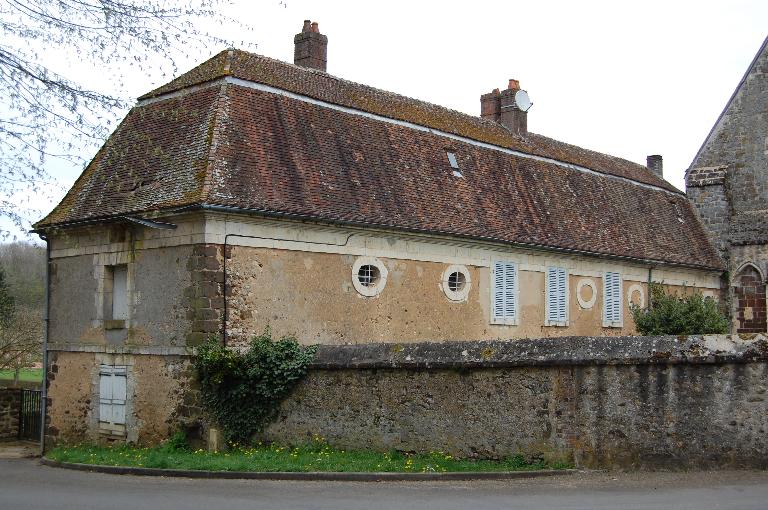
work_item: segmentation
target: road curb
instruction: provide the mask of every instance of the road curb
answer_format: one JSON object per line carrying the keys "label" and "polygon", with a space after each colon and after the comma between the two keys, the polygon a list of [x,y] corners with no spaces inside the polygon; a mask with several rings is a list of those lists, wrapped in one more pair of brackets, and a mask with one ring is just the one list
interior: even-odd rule
{"label": "road curb", "polygon": [[75,470],[100,473],[123,475],[173,477],[213,479],[293,480],[306,481],[349,481],[368,482],[391,481],[436,481],[477,480],[507,480],[572,474],[578,471],[574,469],[500,472],[471,472],[423,473],[379,472],[375,473],[359,472],[259,472],[187,470],[98,465],[62,462],[56,461],[43,457],[39,463],[47,466]]}

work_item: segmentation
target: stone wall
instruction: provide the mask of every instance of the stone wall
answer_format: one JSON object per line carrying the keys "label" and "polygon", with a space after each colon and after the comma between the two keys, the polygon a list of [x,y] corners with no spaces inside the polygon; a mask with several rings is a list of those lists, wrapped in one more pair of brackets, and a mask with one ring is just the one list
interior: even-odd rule
{"label": "stone wall", "polygon": [[727,166],[713,167],[697,168],[689,171],[686,176],[686,189],[688,197],[698,214],[703,226],[713,244],[719,249],[722,255],[726,255],[729,238],[729,226],[731,218],[731,208],[727,177]]}
{"label": "stone wall", "polygon": [[[109,352],[90,352],[54,351],[49,354],[46,448],[62,443],[87,442],[91,443],[124,442],[146,445],[157,444],[167,439],[180,428],[194,428],[199,426],[202,411],[199,404],[199,394],[188,354],[169,354],[155,349],[151,355],[135,348],[125,348],[123,353]],[[102,364],[125,366],[127,374],[126,421],[124,430],[106,429],[99,416],[99,369]]]}
{"label": "stone wall", "polygon": [[0,440],[7,439],[17,439],[19,431],[19,416],[21,401],[21,390],[17,388],[0,388]]}
{"label": "stone wall", "polygon": [[659,468],[724,467],[768,467],[768,403],[766,396],[768,369],[768,343],[762,335],[749,338],[714,336],[679,339],[672,337],[569,338],[524,340],[509,342],[463,342],[435,344],[377,344],[321,347],[311,372],[282,407],[278,420],[264,434],[265,439],[301,443],[318,433],[340,448],[396,449],[405,451],[440,450],[459,456],[496,457],[522,453],[528,456],[571,461],[581,467]]}
{"label": "stone wall", "polygon": [[735,212],[756,211],[765,209],[768,202],[768,168],[765,163],[765,153],[768,148],[768,122],[766,122],[766,109],[768,94],[768,43],[760,50],[734,96],[717,122],[705,143],[691,164],[691,169],[729,165],[728,176],[733,193],[731,205]]}

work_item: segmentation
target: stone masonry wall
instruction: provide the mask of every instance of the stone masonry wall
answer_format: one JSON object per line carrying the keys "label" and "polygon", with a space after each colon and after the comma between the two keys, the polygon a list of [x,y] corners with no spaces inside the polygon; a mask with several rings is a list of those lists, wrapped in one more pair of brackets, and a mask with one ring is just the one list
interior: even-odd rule
{"label": "stone masonry wall", "polygon": [[223,285],[224,281],[223,260],[223,245],[207,244],[197,244],[192,247],[192,255],[188,261],[187,267],[191,275],[191,285],[183,292],[189,304],[186,318],[192,322],[191,330],[187,337],[187,345],[198,345],[211,335],[219,335],[222,325],[222,319],[224,311]]}
{"label": "stone masonry wall", "polygon": [[768,80],[768,45],[765,45],[753,63],[743,83],[717,123],[702,149],[691,165],[691,169],[729,165],[729,178],[733,192],[732,208],[736,212],[764,210],[768,201],[768,169],[765,156],[768,145]]}
{"label": "stone masonry wall", "polygon": [[723,255],[727,249],[731,212],[726,180],[727,172],[727,166],[695,169],[689,172],[686,178],[686,187],[688,197],[697,212],[710,239]]}
{"label": "stone masonry wall", "polygon": [[14,439],[18,437],[19,420],[19,416],[21,401],[21,390],[17,388],[0,388],[0,440],[5,439]]}
{"label": "stone masonry wall", "polygon": [[396,449],[406,451],[439,450],[463,457],[498,457],[520,453],[527,456],[571,461],[581,467],[659,468],[722,467],[768,467],[768,401],[766,397],[768,369],[768,343],[763,336],[746,339],[716,336],[681,339],[670,337],[571,338],[469,343],[322,346],[310,374],[282,406],[278,420],[265,432],[264,439],[301,443],[318,433],[334,445],[344,448]]}
{"label": "stone masonry wall", "polygon": [[[164,355],[115,354],[95,352],[51,352],[48,376],[48,393],[45,440],[47,449],[61,443],[87,442],[91,443],[126,442],[143,445],[157,444],[167,439],[180,428],[189,430],[200,429],[201,412],[199,390],[189,356]],[[102,429],[99,414],[99,368],[101,364],[127,366],[127,389],[125,434],[118,434]]]}

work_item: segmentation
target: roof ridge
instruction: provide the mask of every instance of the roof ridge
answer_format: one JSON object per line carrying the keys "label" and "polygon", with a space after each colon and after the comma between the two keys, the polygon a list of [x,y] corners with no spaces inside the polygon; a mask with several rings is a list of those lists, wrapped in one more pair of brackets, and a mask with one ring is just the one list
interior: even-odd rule
{"label": "roof ridge", "polygon": [[[655,175],[642,164],[533,133],[523,136],[515,134],[494,121],[462,112],[445,106],[342,78],[317,69],[308,68],[245,50],[231,48],[225,50],[181,76],[139,98],[143,100],[159,99],[164,95],[174,93],[224,77],[231,77],[254,83],[262,84],[325,102],[449,133],[477,141],[538,156],[549,156],[567,163],[585,167],[602,174],[620,176],[632,181],[665,189],[674,193],[683,193],[663,179]],[[551,145],[559,145],[560,151],[550,151]],[[216,60],[226,59],[216,67]]]}
{"label": "roof ridge", "polygon": [[216,160],[215,156],[219,145],[219,139],[225,135],[226,129],[219,129],[222,118],[222,110],[229,109],[228,94],[228,85],[226,81],[222,81],[215,99],[214,113],[209,123],[207,136],[208,146],[207,150],[208,160],[205,166],[205,173],[201,181],[200,203],[207,203],[213,180],[212,175]]}
{"label": "roof ridge", "polygon": [[[494,121],[485,118],[472,115],[462,111],[451,108],[447,106],[376,87],[337,76],[321,70],[301,66],[263,55],[235,48],[234,51],[252,56],[256,56],[260,58],[291,67],[301,71],[324,76],[338,82],[343,83],[357,87],[362,87],[370,90],[404,99],[411,102],[417,102],[429,107],[435,107],[445,111],[453,113],[496,129],[501,128],[508,132],[510,135],[520,139],[525,139],[525,137],[511,131],[504,126]],[[551,141],[604,156],[620,160],[644,169],[647,167],[639,163],[623,158],[595,150],[579,146],[536,133],[530,132],[528,134]]]}

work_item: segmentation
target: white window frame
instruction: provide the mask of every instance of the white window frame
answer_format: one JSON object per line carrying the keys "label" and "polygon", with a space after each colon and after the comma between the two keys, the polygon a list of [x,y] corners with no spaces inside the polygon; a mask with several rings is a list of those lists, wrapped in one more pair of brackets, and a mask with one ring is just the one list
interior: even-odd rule
{"label": "white window frame", "polygon": [[[490,321],[492,324],[515,325],[519,325],[519,267],[517,263],[512,261],[498,260],[494,260],[491,265],[490,270],[490,310],[491,316]],[[497,289],[497,270],[512,271],[511,288],[507,288],[507,283],[510,283],[506,276],[501,276],[499,281],[502,282],[502,288]],[[503,311],[501,315],[497,315],[497,293],[501,293]],[[511,308],[507,310],[506,301],[511,295],[513,303]]]}
{"label": "white window frame", "polygon": [[[388,276],[388,270],[382,261],[377,258],[368,256],[362,256],[357,258],[353,264],[351,273],[353,286],[358,293],[365,297],[376,297],[383,291],[386,285]],[[366,286],[359,281],[358,274],[360,268],[365,265],[371,265],[377,268],[379,272],[379,278],[374,285]]]}
{"label": "white window frame", "polygon": [[[607,271],[603,273],[603,310],[602,314],[603,322],[603,327],[619,328],[623,327],[623,279],[621,273],[617,272]],[[609,318],[609,305],[611,310],[617,310],[617,313]],[[612,299],[613,303],[608,302]]]}
{"label": "white window frame", "polygon": [[[444,271],[441,278],[441,286],[444,293],[450,301],[459,302],[467,301],[471,287],[472,282],[470,273],[467,267],[463,265],[450,265]],[[454,291],[450,289],[449,282],[449,276],[454,273],[459,273],[463,275],[465,280],[463,288]]]}
{"label": "white window frame", "polygon": [[101,429],[112,432],[124,432],[126,421],[127,391],[127,366],[107,365],[102,364],[99,368],[99,424]]}
{"label": "white window frame", "polygon": [[[551,266],[546,268],[545,289],[545,326],[552,326],[565,327],[569,325],[569,274],[567,269],[562,267]],[[557,306],[553,309],[552,304],[553,298],[558,301]]]}

